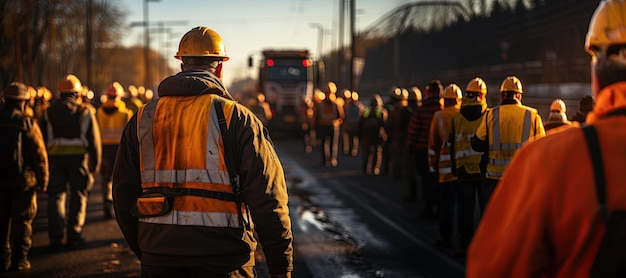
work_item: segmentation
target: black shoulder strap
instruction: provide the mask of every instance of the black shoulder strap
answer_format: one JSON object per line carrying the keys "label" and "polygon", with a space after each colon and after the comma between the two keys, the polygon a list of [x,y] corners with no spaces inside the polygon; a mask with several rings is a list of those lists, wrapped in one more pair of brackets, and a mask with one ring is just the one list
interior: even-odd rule
{"label": "black shoulder strap", "polygon": [[606,191],[606,180],[603,163],[601,150],[599,141],[596,129],[592,125],[587,125],[582,128],[588,147],[590,155],[594,173],[595,184],[596,188],[596,192],[602,216],[605,221],[608,221],[609,215],[607,206]]}
{"label": "black shoulder strap", "polygon": [[237,205],[241,221],[244,226],[247,230],[250,230],[250,222],[244,218],[241,209],[243,203],[245,205],[243,193],[240,187],[239,176],[236,171],[236,167],[233,151],[232,141],[224,137],[227,134],[228,130],[222,104],[220,101],[213,101],[214,106],[216,111],[220,128],[220,134],[224,145],[224,149],[225,161],[229,175],[231,185],[236,198]]}
{"label": "black shoulder strap", "polygon": [[231,183],[235,188],[235,185],[239,186],[238,176],[236,173],[234,165],[234,157],[232,151],[231,140],[228,140],[224,137],[228,130],[224,113],[221,101],[213,101],[214,105],[218,118],[218,122],[220,127],[222,140],[224,145],[224,150],[226,166],[227,166],[230,178]]}

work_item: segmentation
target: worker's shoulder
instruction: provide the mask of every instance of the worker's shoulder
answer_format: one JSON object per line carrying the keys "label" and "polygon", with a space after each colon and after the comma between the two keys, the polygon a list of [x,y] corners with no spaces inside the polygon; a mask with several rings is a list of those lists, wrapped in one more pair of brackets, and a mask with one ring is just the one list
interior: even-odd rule
{"label": "worker's shoulder", "polygon": [[524,108],[524,109],[529,111],[534,114],[538,114],[538,110],[536,108],[524,105],[522,105],[520,106]]}
{"label": "worker's shoulder", "polygon": [[528,143],[520,150],[520,154],[525,155],[529,155],[543,157],[559,157],[563,159],[571,159],[575,149],[577,153],[581,146],[585,146],[586,142],[581,128],[573,127],[538,139]]}

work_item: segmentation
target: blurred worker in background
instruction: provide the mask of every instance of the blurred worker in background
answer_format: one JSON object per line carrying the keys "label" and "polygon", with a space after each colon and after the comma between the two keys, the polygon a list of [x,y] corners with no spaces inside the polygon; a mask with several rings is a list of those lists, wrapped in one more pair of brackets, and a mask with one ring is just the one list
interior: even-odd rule
{"label": "blurred worker in background", "polygon": [[397,118],[400,110],[407,106],[408,91],[400,87],[393,87],[389,94],[388,101],[384,105],[388,118],[385,124],[387,138],[385,142],[383,142],[383,158],[381,170],[381,174],[386,175],[391,171],[392,177],[399,180],[401,173],[397,170],[402,168],[398,167],[394,171],[394,162],[395,150],[393,145],[394,139],[394,133],[396,129]]}
{"label": "blurred worker in background", "polygon": [[385,109],[383,107],[383,102],[381,96],[378,94],[374,94],[371,98],[369,107],[364,110],[361,117],[358,128],[359,140],[361,142],[362,156],[363,159],[361,168],[364,174],[368,175],[370,174],[379,175],[381,171],[383,145],[385,140],[387,140],[385,125],[388,116]]}
{"label": "blurred worker in background", "polygon": [[572,118],[571,121],[581,123],[581,124],[586,122],[586,117],[588,113],[592,111],[595,105],[595,100],[593,96],[589,95],[582,96],[579,102],[579,108],[576,113]]}
{"label": "blurred worker in background", "polygon": [[37,95],[37,91],[33,86],[27,85],[27,94],[29,95],[29,99],[26,102],[25,113],[27,116],[35,118],[36,117],[34,109],[34,102]]}
{"label": "blurred worker in background", "polygon": [[[40,125],[45,139],[49,156],[50,174],[50,180],[48,188],[48,205],[47,209],[48,223],[48,232],[51,248],[59,250],[62,246],[63,239],[66,235],[66,244],[75,245],[84,243],[85,239],[82,233],[86,218],[86,211],[88,200],[88,194],[94,184],[94,176],[100,168],[102,148],[101,143],[100,130],[91,106],[79,103],[80,96],[84,89],[78,77],[72,74],[68,74],[60,81],[58,89],[60,96],[46,111]],[[68,206],[69,211],[65,213]]]}
{"label": "blurred worker in background", "polygon": [[262,92],[258,92],[254,97],[249,100],[247,107],[252,111],[254,115],[258,117],[265,126],[269,122],[272,118],[272,112],[269,104],[265,100],[265,96]]}
{"label": "blurred worker in background", "polygon": [[[483,116],[487,110],[487,98],[486,100],[487,88],[486,84],[481,78],[477,77],[468,82],[462,101],[460,111],[453,115],[449,133],[451,166],[452,174],[458,178],[457,191],[457,206],[459,241],[459,246],[456,250],[454,256],[461,258],[465,258],[467,248],[473,236],[475,225],[475,214],[476,200],[477,192],[479,191],[484,180],[485,168],[488,154],[474,151],[471,147],[471,137],[475,132],[480,122],[484,120]],[[481,213],[484,208],[480,206]]]}
{"label": "blurred worker in background", "polygon": [[311,153],[314,147],[316,147],[318,143],[318,139],[316,135],[316,131],[314,126],[315,122],[314,118],[315,114],[314,111],[318,104],[325,98],[325,94],[319,89],[315,88],[313,95],[311,99],[305,99],[305,105],[304,110],[305,116],[301,124],[303,140],[304,145],[306,153]]}
{"label": "blurred worker in background", "polygon": [[[467,277],[623,277],[625,272],[624,265],[623,224],[626,219],[626,177],[623,173],[626,165],[626,58],[626,0],[607,0],[600,3],[591,19],[584,49],[591,55],[592,88],[596,99],[596,105],[585,121],[589,126],[581,128],[571,128],[528,144],[517,153],[505,174],[486,210],[469,250],[467,264]],[[610,232],[621,235],[621,239],[611,242]],[[617,265],[603,265],[612,262]]]}
{"label": "blurred worker in background", "polygon": [[20,82],[12,82],[4,91],[2,96],[4,105],[0,109],[0,155],[2,159],[0,163],[0,237],[2,244],[0,251],[0,273],[11,269],[20,271],[32,269],[28,257],[32,243],[32,223],[37,213],[37,190],[45,192],[48,185],[49,178],[47,153],[42,133],[36,121],[25,114],[25,109],[30,96],[26,85]]}
{"label": "blurred worker in background", "polygon": [[293,241],[286,183],[283,169],[264,125],[251,111],[235,101],[228,92],[221,81],[223,62],[228,60],[221,36],[209,27],[199,26],[186,33],[181,39],[176,58],[182,60],[181,72],[162,80],[158,90],[159,98],[141,107],[128,123],[122,136],[113,174],[113,190],[116,219],[131,249],[142,262],[141,277],[255,277],[255,253],[257,246],[256,234],[263,249],[271,278],[289,278],[293,267]]}
{"label": "blurred worker in background", "polygon": [[94,115],[95,115],[96,111],[96,107],[94,106],[92,101],[95,96],[95,94],[91,89],[86,86],[83,86],[81,92],[79,92],[77,100],[78,103],[89,108]]}
{"label": "blurred worker in background", "polygon": [[414,168],[412,159],[409,158],[409,150],[407,145],[408,127],[411,116],[418,108],[422,98],[422,94],[420,89],[416,87],[413,87],[409,90],[407,90],[407,98],[406,105],[398,106],[395,116],[395,123],[394,125],[391,146],[392,175],[394,179],[401,179],[414,174]]}
{"label": "blurred worker in background", "polygon": [[346,99],[346,103],[344,107],[345,113],[345,120],[342,126],[342,144],[343,154],[345,155],[358,156],[359,140],[358,128],[361,116],[365,108],[363,104],[359,100],[359,95],[357,91],[344,90],[344,95]]}
{"label": "blurred worker in background", "polygon": [[471,140],[472,149],[478,152],[488,152],[488,162],[486,168],[486,178],[483,184],[483,188],[479,191],[479,206],[485,208],[493,191],[504,174],[516,152],[528,141],[546,136],[541,117],[535,108],[522,105],[521,101],[523,93],[522,83],[516,76],[509,76],[503,81],[500,89],[501,95],[501,104],[488,110],[485,116],[485,120],[481,122]]}
{"label": "blurred worker in background", "polygon": [[326,167],[336,167],[338,162],[337,159],[339,146],[340,128],[345,116],[343,107],[336,102],[336,96],[337,88],[334,82],[327,82],[326,86],[322,90],[325,96],[321,102],[317,103],[314,109],[313,120],[317,137],[321,139],[322,166]]}
{"label": "blurred worker in background", "polygon": [[48,88],[44,86],[41,86],[37,88],[37,95],[35,99],[33,107],[34,113],[35,118],[39,121],[43,118],[43,115],[45,111],[50,105],[50,101],[52,98],[52,94]]}
{"label": "blurred worker in background", "polygon": [[450,148],[449,135],[451,128],[451,124],[453,115],[459,112],[462,98],[462,90],[455,84],[450,84],[444,89],[443,98],[443,110],[435,112],[431,120],[429,137],[428,150],[429,171],[437,176],[438,185],[437,183],[439,210],[439,234],[435,242],[435,246],[446,248],[452,248],[452,234],[456,204],[457,177],[452,174],[452,164],[450,158]]}
{"label": "blurred worker in background", "polygon": [[438,211],[436,190],[438,178],[436,174],[430,172],[429,168],[428,153],[428,146],[430,131],[430,125],[434,114],[442,109],[440,99],[443,92],[443,86],[440,80],[432,80],[425,88],[426,96],[421,107],[414,112],[409,122],[407,140],[407,144],[411,156],[415,163],[415,171],[409,171],[410,175],[408,180],[409,188],[409,192],[405,199],[408,202],[415,202],[417,197],[416,186],[419,177],[423,197],[425,204],[424,208],[421,214],[421,218],[437,219]]}
{"label": "blurred worker in background", "polygon": [[139,108],[143,105],[143,101],[138,97],[139,93],[138,88],[134,85],[129,85],[128,87],[127,94],[124,99],[124,101],[126,104],[127,109],[131,111],[133,114],[136,113]]}
{"label": "blurred worker in background", "polygon": [[566,106],[564,102],[560,99],[555,99],[551,104],[550,109],[550,113],[547,120],[544,125],[546,135],[554,134],[563,130],[575,126],[567,119],[566,110]]}
{"label": "blurred worker in background", "polygon": [[104,103],[97,109],[96,116],[101,131],[102,153],[102,163],[100,171],[101,177],[101,183],[103,202],[104,219],[112,219],[114,214],[113,208],[112,189],[112,175],[115,159],[123,130],[126,124],[130,119],[133,113],[127,109],[125,102],[121,99],[125,94],[123,86],[117,82],[113,82],[105,92],[106,99]]}

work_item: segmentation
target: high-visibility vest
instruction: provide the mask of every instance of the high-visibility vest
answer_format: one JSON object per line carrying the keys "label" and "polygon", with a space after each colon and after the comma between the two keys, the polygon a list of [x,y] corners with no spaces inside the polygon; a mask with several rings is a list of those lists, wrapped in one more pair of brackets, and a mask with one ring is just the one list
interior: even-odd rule
{"label": "high-visibility vest", "polygon": [[489,151],[486,177],[493,179],[501,179],[511,160],[518,149],[527,141],[532,138],[536,138],[545,136],[545,131],[540,117],[537,110],[520,104],[505,105],[498,106],[487,112],[487,123],[489,138]]}
{"label": "high-visibility vest", "polygon": [[471,138],[484,118],[484,114],[478,119],[471,121],[467,120],[461,113],[456,113],[452,119],[452,132],[455,139],[454,142],[454,154],[456,165],[456,169],[465,169],[466,174],[480,174],[481,170],[480,167],[480,163],[482,155],[482,152],[476,152],[471,147]]}
{"label": "high-visibility vest", "polygon": [[[81,105],[78,112],[73,119],[77,122],[61,127],[58,123],[53,123],[49,114],[49,109],[44,114],[44,118],[47,127],[47,131],[45,135],[47,139],[47,149],[49,155],[78,155],[85,154],[89,145],[87,134],[91,121],[91,111],[86,107]],[[56,125],[58,130],[54,129]]]}
{"label": "high-visibility vest", "polygon": [[[102,145],[119,145],[124,128],[126,124],[132,115],[132,111],[125,109],[125,104],[122,100],[112,101],[108,101],[97,109],[96,116],[101,131]],[[113,107],[117,106],[118,110],[110,114],[105,112],[105,107]]]}
{"label": "high-visibility vest", "polygon": [[[362,118],[369,118],[373,108],[369,107],[365,109],[362,115]],[[374,109],[375,114],[374,116],[378,119],[382,119],[382,110],[380,109]]]}
{"label": "high-visibility vest", "polygon": [[428,154],[430,159],[430,167],[437,168],[439,175],[439,182],[447,182],[457,180],[457,179],[452,173],[452,163],[450,153],[449,132],[451,124],[451,119],[454,114],[459,111],[459,108],[455,106],[451,106],[436,112],[431,120],[431,124],[429,144]]}
{"label": "high-visibility vest", "polygon": [[234,196],[224,157],[224,152],[217,115],[213,106],[213,101],[224,101],[223,110],[228,124],[233,112],[234,102],[229,100],[220,100],[218,96],[211,94],[198,96],[172,97],[168,96],[162,97],[139,108],[137,130],[139,139],[141,180],[143,189],[166,188],[181,192],[202,192],[213,193],[203,197],[199,194],[188,194],[176,195],[170,213],[158,217],[138,218],[140,222],[174,225],[192,225],[197,226],[243,228],[239,213],[248,214],[244,207],[238,209],[237,202],[220,198],[206,197],[210,195]]}

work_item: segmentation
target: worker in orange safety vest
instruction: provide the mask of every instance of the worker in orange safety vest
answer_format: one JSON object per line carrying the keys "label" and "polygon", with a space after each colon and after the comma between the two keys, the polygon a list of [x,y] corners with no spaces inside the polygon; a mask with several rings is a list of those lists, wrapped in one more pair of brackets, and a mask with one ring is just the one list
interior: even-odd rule
{"label": "worker in orange safety vest", "polygon": [[199,26],[186,33],[181,39],[176,58],[182,60],[180,73],[166,78],[159,85],[158,98],[142,106],[127,125],[122,136],[113,173],[113,190],[116,219],[131,249],[142,262],[141,277],[255,277],[255,252],[257,248],[256,234],[264,252],[270,278],[289,278],[293,267],[293,241],[286,183],[283,168],[263,123],[247,108],[233,100],[221,81],[222,63],[228,60],[221,36],[209,27]]}
{"label": "worker in orange safety vest", "polygon": [[455,84],[450,84],[445,88],[442,96],[443,100],[443,110],[435,112],[431,120],[428,147],[429,168],[432,173],[436,173],[438,177],[437,181],[438,199],[440,211],[438,220],[439,228],[439,234],[434,244],[439,247],[452,248],[452,238],[454,211],[456,204],[457,177],[452,174],[452,165],[450,157],[450,151],[449,132],[451,125],[453,115],[459,112],[461,103],[462,93],[461,89]]}

